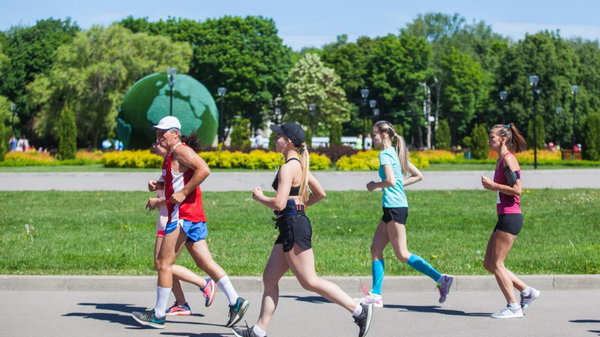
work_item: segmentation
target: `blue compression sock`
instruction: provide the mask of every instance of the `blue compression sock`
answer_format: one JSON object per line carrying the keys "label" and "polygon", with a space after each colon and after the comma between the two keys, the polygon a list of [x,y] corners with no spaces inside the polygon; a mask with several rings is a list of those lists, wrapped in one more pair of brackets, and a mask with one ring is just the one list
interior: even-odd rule
{"label": "blue compression sock", "polygon": [[371,292],[375,294],[381,295],[381,290],[384,277],[385,269],[385,265],[384,260],[374,260],[376,261],[372,261],[372,288]]}
{"label": "blue compression sock", "polygon": [[435,283],[440,279],[441,275],[437,270],[432,267],[429,263],[419,256],[413,253],[409,258],[407,262],[409,266],[433,279]]}

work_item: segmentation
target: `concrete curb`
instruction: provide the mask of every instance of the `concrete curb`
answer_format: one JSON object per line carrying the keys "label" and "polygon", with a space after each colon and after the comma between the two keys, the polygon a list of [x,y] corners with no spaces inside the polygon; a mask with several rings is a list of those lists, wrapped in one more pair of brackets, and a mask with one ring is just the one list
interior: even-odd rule
{"label": "concrete curb", "polygon": [[[100,291],[117,292],[154,291],[156,283],[156,276],[92,276],[0,275],[0,291]],[[600,275],[525,275],[520,277],[524,282],[541,290],[595,290],[600,289]],[[434,285],[429,278],[420,276],[391,276],[385,278],[384,291],[391,292],[433,291]],[[497,291],[498,287],[495,278],[491,276],[459,276],[455,277],[452,290],[457,291]],[[371,276],[359,276],[341,277],[333,276],[324,278],[335,283],[350,294],[354,294],[358,291],[360,284],[371,285]],[[230,277],[238,292],[262,292],[261,276],[247,276],[245,277]],[[280,283],[281,289],[290,292],[303,290],[295,277],[283,277]],[[196,291],[192,285],[185,284],[183,288],[187,291]]]}

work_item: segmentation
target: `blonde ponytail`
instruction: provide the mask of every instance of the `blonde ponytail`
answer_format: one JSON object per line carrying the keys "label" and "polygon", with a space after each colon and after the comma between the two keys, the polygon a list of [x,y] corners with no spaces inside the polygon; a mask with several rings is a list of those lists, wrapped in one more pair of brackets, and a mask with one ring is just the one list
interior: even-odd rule
{"label": "blonde ponytail", "polygon": [[308,183],[308,178],[310,158],[308,150],[304,142],[297,150],[300,156],[300,161],[302,173],[301,176],[301,181],[299,193],[300,198],[304,202],[308,201],[310,192],[310,189]]}
{"label": "blonde ponytail", "polygon": [[403,174],[407,176],[409,168],[408,162],[409,162],[408,150],[406,146],[405,142],[402,136],[399,135],[394,132],[394,138],[396,141],[396,151],[400,162],[401,168]]}
{"label": "blonde ponytail", "polygon": [[380,134],[387,134],[390,139],[392,143],[396,142],[395,147],[399,160],[402,172],[405,176],[408,172],[409,168],[408,162],[409,164],[408,150],[405,142],[402,136],[397,134],[392,125],[392,124],[386,121],[377,121],[374,125],[378,130]]}

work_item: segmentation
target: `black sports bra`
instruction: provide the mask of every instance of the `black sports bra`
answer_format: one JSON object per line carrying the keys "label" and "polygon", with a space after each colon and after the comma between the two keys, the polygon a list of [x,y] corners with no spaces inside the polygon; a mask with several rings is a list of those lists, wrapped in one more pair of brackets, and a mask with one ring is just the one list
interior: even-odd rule
{"label": "black sports bra", "polygon": [[[289,196],[299,196],[300,186],[292,186],[290,189]],[[279,169],[272,184],[272,186],[276,191],[278,188],[278,179]],[[284,163],[287,163],[291,161],[292,160],[296,160],[299,162],[301,161],[297,158],[290,158]]]}

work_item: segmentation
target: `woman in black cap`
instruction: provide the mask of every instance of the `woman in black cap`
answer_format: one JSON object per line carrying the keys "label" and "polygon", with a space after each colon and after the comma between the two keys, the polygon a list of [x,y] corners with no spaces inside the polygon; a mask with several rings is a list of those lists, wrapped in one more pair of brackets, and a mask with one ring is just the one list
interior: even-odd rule
{"label": "woman in black cap", "polygon": [[314,204],[325,197],[325,192],[317,180],[309,171],[309,155],[305,141],[304,131],[299,124],[288,122],[281,125],[271,125],[271,130],[277,134],[275,148],[284,155],[285,162],[279,170],[273,183],[273,188],[277,191],[275,197],[266,197],[258,186],[252,191],[253,199],[274,210],[276,222],[279,233],[263,273],[264,289],[260,314],[257,324],[250,328],[243,329],[236,326],[233,330],[235,336],[250,337],[264,337],[277,305],[279,296],[278,281],[290,268],[304,289],[315,292],[351,312],[359,329],[359,337],[366,336],[369,329],[372,313],[372,305],[358,304],[336,284],[318,277],[315,270],[311,239],[312,233],[311,223],[304,212],[305,208]]}

